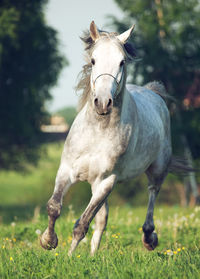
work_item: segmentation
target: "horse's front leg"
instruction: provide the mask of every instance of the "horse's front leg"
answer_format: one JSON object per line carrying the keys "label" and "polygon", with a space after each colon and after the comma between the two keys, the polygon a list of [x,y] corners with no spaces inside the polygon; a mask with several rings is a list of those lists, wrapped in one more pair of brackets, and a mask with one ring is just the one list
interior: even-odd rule
{"label": "horse's front leg", "polygon": [[155,249],[158,244],[158,240],[157,235],[154,231],[155,228],[153,218],[154,208],[156,197],[159,191],[160,187],[157,187],[153,185],[151,185],[148,187],[149,193],[149,200],[147,213],[144,225],[143,226],[143,233],[144,231],[143,239],[143,243],[146,249],[147,249],[150,251]]}
{"label": "horse's front leg", "polygon": [[76,248],[79,243],[85,236],[88,230],[89,226],[90,223],[100,208],[101,208],[105,201],[108,196],[112,190],[115,182],[116,176],[114,175],[110,175],[110,176],[103,180],[95,184],[98,186],[94,187],[97,189],[95,191],[92,195],[91,199],[87,207],[81,216],[77,221],[74,227],[73,233],[73,237],[70,249],[69,251],[69,255],[73,254],[72,253]]}
{"label": "horse's front leg", "polygon": [[99,247],[102,236],[103,233],[105,229],[107,224],[108,214],[108,206],[107,199],[105,202],[97,213],[95,217],[95,229],[92,237],[91,244],[91,254],[94,255],[94,254]]}
{"label": "horse's front leg", "polygon": [[44,233],[42,235],[40,241],[41,245],[44,249],[48,249],[48,250],[56,248],[58,243],[58,239],[56,234],[54,230],[56,219],[60,216],[62,205],[62,200],[64,195],[68,190],[72,184],[69,177],[69,172],[68,168],[64,165],[61,164],[56,177],[56,181],[54,191],[52,196],[48,202],[47,205],[48,217],[49,223],[48,221],[48,226]]}

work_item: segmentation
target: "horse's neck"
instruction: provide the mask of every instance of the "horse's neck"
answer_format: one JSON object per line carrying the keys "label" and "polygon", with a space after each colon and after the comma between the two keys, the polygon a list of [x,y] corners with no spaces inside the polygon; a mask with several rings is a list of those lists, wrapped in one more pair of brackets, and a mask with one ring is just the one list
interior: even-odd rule
{"label": "horse's neck", "polygon": [[125,88],[124,90],[123,99],[120,112],[120,118],[121,122],[126,124],[127,123],[131,123],[134,128],[136,128],[138,116],[137,107],[133,97],[131,95],[129,91]]}

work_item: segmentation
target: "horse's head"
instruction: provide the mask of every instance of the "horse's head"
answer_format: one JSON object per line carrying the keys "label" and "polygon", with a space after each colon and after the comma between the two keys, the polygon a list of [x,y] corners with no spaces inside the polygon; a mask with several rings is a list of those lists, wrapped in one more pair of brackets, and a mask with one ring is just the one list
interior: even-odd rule
{"label": "horse's head", "polygon": [[126,64],[129,57],[128,51],[126,47],[126,43],[130,36],[133,30],[134,26],[125,32],[119,35],[113,33],[99,32],[94,22],[92,22],[90,26],[90,40],[92,40],[92,47],[90,51],[90,56],[92,69],[91,70],[90,82],[92,97],[92,103],[94,108],[99,115],[105,115],[110,113],[112,109],[113,105],[115,99],[121,91],[124,86],[126,77]]}

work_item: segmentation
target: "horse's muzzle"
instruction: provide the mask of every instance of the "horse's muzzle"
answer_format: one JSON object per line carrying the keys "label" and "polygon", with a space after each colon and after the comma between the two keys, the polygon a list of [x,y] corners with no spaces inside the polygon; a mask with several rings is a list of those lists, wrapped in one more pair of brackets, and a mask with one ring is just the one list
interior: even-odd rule
{"label": "horse's muzzle", "polygon": [[102,99],[95,97],[94,100],[94,107],[96,111],[99,115],[106,115],[110,113],[112,109],[113,105],[113,101],[112,98],[108,98]]}

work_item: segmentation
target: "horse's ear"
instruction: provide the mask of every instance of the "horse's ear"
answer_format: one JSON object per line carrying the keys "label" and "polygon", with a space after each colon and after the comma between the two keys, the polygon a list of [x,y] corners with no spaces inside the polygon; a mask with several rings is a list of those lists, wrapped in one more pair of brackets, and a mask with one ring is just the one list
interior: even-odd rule
{"label": "horse's ear", "polygon": [[132,25],[132,27],[126,31],[116,37],[123,43],[124,45],[130,37],[132,33],[135,26],[136,25]]}
{"label": "horse's ear", "polygon": [[90,35],[93,41],[97,41],[95,40],[99,39],[100,35],[98,30],[93,20],[90,25]]}

